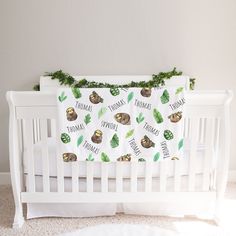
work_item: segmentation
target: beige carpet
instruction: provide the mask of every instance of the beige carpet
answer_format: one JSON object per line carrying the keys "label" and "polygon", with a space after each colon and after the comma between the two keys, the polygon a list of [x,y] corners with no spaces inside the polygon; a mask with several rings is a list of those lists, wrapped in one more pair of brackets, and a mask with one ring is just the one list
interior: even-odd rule
{"label": "beige carpet", "polygon": [[[225,203],[224,226],[220,227],[216,226],[213,221],[196,219],[195,217],[180,218],[144,216],[136,216],[119,214],[115,216],[109,217],[79,218],[46,218],[27,220],[24,225],[20,230],[13,230],[11,227],[14,214],[14,206],[12,194],[10,186],[0,186],[0,236],[23,235],[38,236],[55,235],[80,229],[86,227],[102,224],[145,224],[153,226],[156,226],[182,233],[189,233],[190,236],[192,231],[199,232],[199,235],[215,236],[236,235],[235,218],[236,220],[236,184],[229,184],[227,190]],[[226,230],[233,234],[224,233]]]}

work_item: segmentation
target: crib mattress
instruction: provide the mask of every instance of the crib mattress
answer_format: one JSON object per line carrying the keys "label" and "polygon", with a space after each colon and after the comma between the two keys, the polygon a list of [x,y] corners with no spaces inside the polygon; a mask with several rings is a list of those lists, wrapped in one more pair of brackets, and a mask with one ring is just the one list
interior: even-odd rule
{"label": "crib mattress", "polygon": [[[49,176],[57,176],[56,151],[56,143],[55,138],[48,138],[48,145],[49,167]],[[34,145],[33,149],[34,157],[35,175],[42,175],[42,165],[43,167],[42,160],[42,142],[39,142]],[[195,164],[195,169],[196,173],[202,173],[203,168],[203,160],[206,149],[205,145],[199,143],[197,146],[197,156]],[[185,145],[184,158],[180,160],[181,164],[180,171],[180,175],[186,175],[188,172],[188,163],[189,159],[190,147],[189,140],[185,140]],[[108,172],[108,178],[115,178],[116,174],[115,167],[116,169],[116,162],[112,162],[107,164],[109,165]],[[166,166],[167,176],[173,176],[174,172],[174,161],[168,160],[166,161],[167,165]],[[72,177],[72,172],[71,163],[64,162],[64,173],[65,177]],[[101,162],[94,162],[94,177],[101,177]],[[138,170],[137,175],[141,178],[145,176],[145,162],[140,162],[138,166]],[[79,177],[86,177],[86,161],[83,162],[80,162],[79,169]],[[123,178],[129,178],[130,174],[130,163],[126,163],[123,166]],[[152,162],[153,170],[152,177],[159,177],[160,171],[158,167],[158,163]],[[28,167],[26,158],[27,154],[27,148],[23,154],[24,159],[23,164],[24,162],[24,173],[27,174],[28,172]]]}
{"label": "crib mattress", "polygon": [[[61,203],[33,203],[27,204],[27,218],[46,217],[54,216],[55,217],[83,217],[106,216],[113,215],[119,212],[127,214],[156,215],[180,215],[187,214],[193,210],[188,207],[182,206],[177,205],[179,204],[169,203],[164,202],[156,204],[152,203],[117,203]],[[36,176],[35,182],[36,186],[36,191],[40,193],[43,189],[43,180],[42,176]],[[196,175],[196,180],[195,191],[200,191],[202,187],[202,174]],[[50,191],[55,192],[57,189],[57,177],[50,177]],[[181,176],[181,191],[187,191],[188,181],[187,176]],[[65,178],[65,191],[70,192],[72,188],[72,182],[70,177]],[[171,177],[167,179],[167,191],[173,191],[174,187],[174,178]],[[79,183],[79,188],[82,193],[86,190],[86,178],[80,178]],[[101,185],[100,179],[94,179],[94,191],[96,192],[100,191]],[[153,178],[153,191],[158,191],[160,186],[159,185],[159,178]],[[145,180],[141,178],[138,181],[138,191],[143,191],[145,186]],[[114,192],[115,190],[115,179],[109,179],[109,191]],[[124,179],[123,186],[123,191],[129,191],[130,187],[128,179]],[[207,205],[204,207],[204,211],[211,211],[211,206]],[[26,187],[27,185],[27,175],[25,175],[26,179]],[[203,209],[199,209],[200,213]]]}

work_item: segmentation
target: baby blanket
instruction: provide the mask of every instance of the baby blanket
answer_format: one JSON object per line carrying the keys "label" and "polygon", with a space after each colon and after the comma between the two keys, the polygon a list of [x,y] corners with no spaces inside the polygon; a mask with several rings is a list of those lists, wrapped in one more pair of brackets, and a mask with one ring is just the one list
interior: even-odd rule
{"label": "baby blanket", "polygon": [[65,162],[74,161],[102,161],[106,162],[113,161],[157,161],[166,159],[173,160],[177,160],[183,157],[183,110],[185,102],[183,87],[177,88],[74,88],[61,88],[57,90],[58,115],[60,142],[60,154]]}

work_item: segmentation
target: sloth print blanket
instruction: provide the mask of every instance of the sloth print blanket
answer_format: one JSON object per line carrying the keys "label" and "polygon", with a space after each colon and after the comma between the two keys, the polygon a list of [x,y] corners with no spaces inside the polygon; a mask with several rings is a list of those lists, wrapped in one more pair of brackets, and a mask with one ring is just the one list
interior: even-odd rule
{"label": "sloth print blanket", "polygon": [[65,162],[80,161],[101,161],[105,162],[116,161],[145,161],[176,160],[183,158],[183,110],[185,102],[183,87],[159,88],[74,88],[62,88],[58,89],[57,94],[58,114],[60,149],[59,153]]}

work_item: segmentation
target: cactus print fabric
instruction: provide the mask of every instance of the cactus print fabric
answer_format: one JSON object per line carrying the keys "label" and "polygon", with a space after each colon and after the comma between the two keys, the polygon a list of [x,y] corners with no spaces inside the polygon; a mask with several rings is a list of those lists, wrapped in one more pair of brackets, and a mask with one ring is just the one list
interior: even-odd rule
{"label": "cactus print fabric", "polygon": [[183,157],[183,148],[184,144],[183,139],[183,113],[185,101],[183,88],[174,87],[176,88],[90,88],[72,88],[58,89],[57,95],[59,131],[60,151],[61,158],[66,162],[79,161],[101,161],[105,162],[116,161],[121,161],[125,162],[134,161],[138,161],[143,162],[147,161],[178,160]]}

